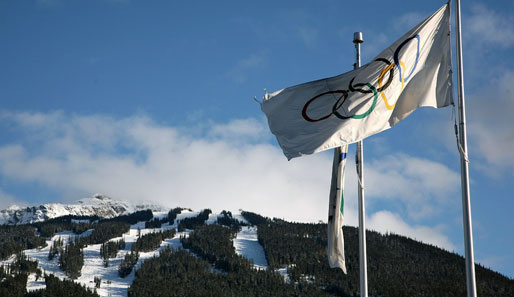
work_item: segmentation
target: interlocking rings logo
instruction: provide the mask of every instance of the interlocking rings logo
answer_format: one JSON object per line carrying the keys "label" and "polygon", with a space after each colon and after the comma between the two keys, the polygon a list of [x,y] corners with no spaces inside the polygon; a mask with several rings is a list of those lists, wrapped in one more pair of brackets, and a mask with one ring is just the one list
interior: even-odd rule
{"label": "interlocking rings logo", "polygon": [[[399,80],[401,83],[401,89],[403,90],[405,82],[410,79],[417,66],[419,60],[420,46],[420,37],[418,33],[417,35],[408,38],[401,43],[396,49],[393,56],[394,64],[384,58],[377,58],[372,62],[383,62],[385,66],[379,75],[377,80],[378,88],[369,83],[354,83],[356,76],[351,79],[349,83],[348,90],[338,90],[328,91],[317,95],[309,99],[302,108],[302,116],[306,121],[313,122],[317,122],[328,119],[333,115],[342,120],[351,119],[362,119],[366,117],[375,109],[378,99],[378,93],[383,100],[387,109],[391,110],[395,107],[396,103],[392,104],[389,102],[384,92],[391,84],[394,78],[394,68],[398,68]],[[339,111],[348,98],[349,92],[358,92],[364,94],[373,94],[368,100],[372,100],[371,104],[367,111],[360,114],[346,115]],[[324,115],[313,118],[308,114],[309,106],[314,102],[324,96],[329,96],[333,97],[335,101],[331,111]],[[404,62],[399,61],[399,55],[402,48],[413,40],[417,40],[416,56],[414,64],[408,75],[405,76],[406,72]],[[383,84],[385,75],[387,75],[387,81]]]}

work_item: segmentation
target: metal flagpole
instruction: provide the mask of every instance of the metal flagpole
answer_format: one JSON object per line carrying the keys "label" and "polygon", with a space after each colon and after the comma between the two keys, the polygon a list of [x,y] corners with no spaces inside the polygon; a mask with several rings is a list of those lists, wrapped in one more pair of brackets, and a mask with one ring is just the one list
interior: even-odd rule
{"label": "metal flagpole", "polygon": [[469,297],[476,297],[476,286],[474,260],[471,211],[469,185],[469,174],[467,152],[466,126],[465,109],[464,86],[463,73],[462,50],[460,7],[460,0],[456,0],[456,33],[457,68],[458,83],[459,133],[459,142],[461,154],[460,158],[461,170],[462,203],[465,246],[467,295]]}
{"label": "metal flagpole", "polygon": [[[366,244],[365,214],[364,184],[363,173],[363,143],[362,140],[357,143],[356,162],[358,178],[358,189],[359,221],[359,252],[360,274],[360,297],[368,297],[367,276]],[[356,62],[354,66],[355,70],[361,66],[360,51],[360,45],[363,41],[362,32],[355,32],[353,40],[356,50]]]}

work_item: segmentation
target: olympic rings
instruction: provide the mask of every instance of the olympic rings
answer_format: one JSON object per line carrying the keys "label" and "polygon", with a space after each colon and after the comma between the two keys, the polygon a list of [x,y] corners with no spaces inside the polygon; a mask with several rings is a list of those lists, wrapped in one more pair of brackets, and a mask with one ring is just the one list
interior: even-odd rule
{"label": "olympic rings", "polygon": [[[385,105],[388,110],[392,110],[395,107],[396,103],[396,102],[392,105],[389,104],[386,96],[383,91],[380,94],[384,101]],[[394,64],[391,64],[383,70],[379,76],[378,80],[378,84],[380,88],[381,86],[383,77],[388,70],[394,66]],[[401,67],[405,70],[405,66],[403,62],[400,62]],[[402,83],[401,87],[403,90],[404,84],[404,80],[402,77]],[[391,73],[390,75],[390,81],[392,78]]]}
{"label": "olympic rings", "polygon": [[[382,62],[387,65],[381,72],[378,78],[378,88],[375,88],[371,83],[354,83],[356,76],[351,79],[348,86],[348,90],[337,90],[324,92],[313,97],[306,102],[302,110],[302,116],[306,121],[313,122],[323,121],[333,115],[342,120],[353,118],[354,119],[362,119],[366,117],[375,109],[379,93],[384,101],[385,105],[388,110],[392,110],[397,103],[390,105],[384,92],[392,83],[394,75],[394,67],[398,68],[399,74],[399,79],[401,83],[401,89],[403,90],[405,82],[409,80],[416,68],[419,60],[420,36],[421,35],[417,34],[404,40],[396,49],[393,56],[394,64],[384,58],[378,58],[373,61]],[[364,94],[368,94],[373,93],[373,102],[367,111],[361,114],[356,114],[349,116],[342,115],[338,110],[341,108],[347,99],[349,91],[351,92],[358,92]],[[308,108],[312,102],[321,97],[330,94],[342,94],[336,99],[331,112],[316,119],[311,118],[307,113]],[[414,64],[409,74],[405,77],[406,70],[404,62],[399,60],[400,50],[413,39],[417,40],[416,58]],[[382,86],[383,79],[387,72],[390,72],[386,83]],[[364,86],[368,86],[368,90],[363,89]]]}
{"label": "olympic rings", "polygon": [[[348,87],[350,91],[354,92],[357,91],[361,93],[372,93],[372,89],[368,90],[357,89],[356,87],[362,87],[367,85],[364,83],[360,83],[353,85],[353,82],[356,77],[353,77],[350,82]],[[390,74],[388,80],[384,86],[377,89],[376,91],[380,93],[381,92],[387,88],[391,83],[393,79],[394,71],[395,70],[391,67],[387,67],[387,69],[390,69]],[[393,65],[387,59],[383,58],[378,58],[373,61],[378,61],[386,63],[388,66]]]}
{"label": "olympic rings", "polygon": [[357,119],[361,119],[365,117],[374,110],[377,101],[378,95],[376,88],[371,85],[372,84],[366,83],[366,87],[367,85],[374,94],[374,98],[372,104],[368,110],[364,113],[359,115],[355,115],[349,116],[347,117],[340,114],[337,110],[342,104],[342,103],[337,107],[336,108],[337,103],[333,106],[332,113],[337,117],[341,119],[347,119],[352,118]]}
{"label": "olympic rings", "polygon": [[[311,103],[318,98],[325,95],[330,94],[339,93],[344,94],[339,97],[334,105],[335,110],[336,109],[340,108],[348,96],[348,92],[345,90],[337,90],[333,91],[329,91],[318,95],[312,98],[308,101],[307,101],[302,110],[302,115],[304,119],[310,122],[316,122],[327,119],[328,118],[333,114],[333,112],[318,119],[311,119],[307,114],[307,109],[310,104]],[[344,97],[343,101],[338,107],[337,104],[341,98],[343,98]]]}
{"label": "olympic rings", "polygon": [[[408,80],[414,71],[417,65],[419,58],[420,37],[419,34],[415,34],[417,35],[408,38],[401,43],[395,51],[394,54],[394,60],[395,64],[399,70],[400,80],[401,81],[405,80],[406,81]],[[398,56],[401,49],[404,46],[410,41],[415,38],[417,39],[417,44],[416,59],[413,67],[411,71],[408,76],[404,79],[403,78],[400,66],[399,58]]]}

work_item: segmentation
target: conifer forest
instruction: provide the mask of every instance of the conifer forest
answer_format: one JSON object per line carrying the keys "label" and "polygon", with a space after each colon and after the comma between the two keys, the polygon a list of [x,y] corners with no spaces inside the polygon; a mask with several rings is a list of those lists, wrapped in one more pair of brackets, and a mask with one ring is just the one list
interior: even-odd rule
{"label": "conifer forest", "polygon": [[[179,220],[183,208],[174,208],[166,216],[154,217],[150,209],[109,219],[67,216],[31,224],[0,226],[0,256],[1,260],[12,259],[10,263],[0,266],[0,297],[59,296],[100,296],[97,291],[105,285],[106,281],[97,276],[89,286],[75,282],[81,275],[84,264],[84,249],[91,245],[100,245],[98,257],[106,268],[116,265],[119,278],[134,277],[125,295],[133,297],[208,296],[359,296],[358,229],[344,226],[347,275],[339,269],[329,269],[326,252],[327,244],[327,225],[323,223],[300,223],[268,218],[252,212],[241,211],[239,220],[228,210],[214,216],[209,208]],[[367,231],[369,296],[466,296],[464,260],[460,255],[398,235]],[[514,280],[476,264],[478,296],[514,296]],[[233,242],[242,227],[256,226],[258,241],[265,254],[267,268],[256,268],[252,260],[237,253]],[[24,255],[24,250],[48,247],[48,261],[56,261],[65,278],[41,270],[38,261]],[[123,236],[138,223],[137,240],[127,245]],[[30,275],[45,284],[43,288],[27,290],[27,281]],[[61,239],[49,241],[54,235],[65,231],[75,234],[65,241]],[[181,244],[180,248],[163,245],[166,240],[174,239]],[[139,261],[142,254],[157,251],[150,259]],[[113,264],[116,257],[123,257],[118,264]]]}

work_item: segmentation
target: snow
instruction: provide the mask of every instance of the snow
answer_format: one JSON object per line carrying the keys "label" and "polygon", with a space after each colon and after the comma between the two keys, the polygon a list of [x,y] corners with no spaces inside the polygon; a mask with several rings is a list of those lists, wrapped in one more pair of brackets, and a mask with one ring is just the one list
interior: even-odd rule
{"label": "snow", "polygon": [[222,214],[210,214],[208,219],[207,219],[205,223],[209,225],[211,225],[217,223],[218,217]]}
{"label": "snow", "polygon": [[[172,238],[164,240],[158,249],[150,252],[141,252],[134,270],[125,279],[118,276],[118,268],[127,253],[130,253],[132,245],[137,241],[139,232],[141,236],[149,233],[162,231],[177,228],[178,221],[185,218],[197,216],[200,212],[185,210],[177,216],[174,224],[165,223],[159,228],[151,228],[145,229],[145,222],[139,222],[131,226],[128,232],[119,237],[110,239],[110,241],[117,241],[122,239],[126,242],[125,249],[119,251],[116,257],[109,259],[109,266],[105,268],[100,252],[101,244],[89,245],[83,248],[84,262],[80,277],[74,281],[95,290],[94,277],[101,278],[101,287],[95,289],[100,296],[109,296],[126,297],[128,288],[134,280],[135,270],[139,269],[144,261],[159,255],[160,250],[170,246],[173,250],[183,249],[180,239],[181,235],[187,237],[191,231],[179,232]],[[92,228],[79,235],[75,234],[71,231],[57,233],[50,239],[46,241],[47,247],[25,250],[24,253],[32,260],[37,260],[43,273],[51,274],[62,279],[69,279],[58,265],[59,255],[50,261],[48,255],[53,242],[62,239],[65,247],[75,236],[87,236],[91,234]],[[236,253],[253,261],[255,269],[267,269],[268,267],[264,251],[258,240],[256,226],[244,226],[233,241]],[[45,288],[44,276],[36,281],[36,275],[33,273],[28,276],[27,291]],[[206,224],[215,224],[219,214],[211,214]],[[167,217],[168,212],[155,212],[154,217],[159,219]],[[247,222],[240,213],[234,213],[233,217],[245,223]],[[7,260],[0,262],[0,266],[14,262],[14,255]],[[287,281],[287,268],[281,273]]]}
{"label": "snow", "polygon": [[277,270],[282,277],[284,278],[284,282],[286,283],[290,283],[290,281],[291,283],[290,278],[288,274],[288,270],[287,267],[282,267],[284,268],[280,268]]}
{"label": "snow", "polygon": [[152,211],[152,212],[154,219],[163,219],[168,217],[168,213],[167,211],[157,212]]}
{"label": "snow", "polygon": [[201,213],[199,212],[195,212],[187,210],[182,210],[182,212],[176,216],[175,225],[178,221],[182,220],[186,218],[195,217],[199,215]]}
{"label": "snow", "polygon": [[71,223],[90,223],[90,220],[89,219],[79,220],[75,219],[71,219]]}
{"label": "snow", "polygon": [[16,205],[13,205],[9,206],[6,210],[16,211],[17,210],[21,210],[23,207]]}
{"label": "snow", "polygon": [[316,278],[315,277],[315,276],[310,275],[306,275],[302,274],[300,277],[300,279],[307,283],[312,284],[314,283]]}
{"label": "snow", "polygon": [[235,246],[236,253],[248,259],[253,260],[254,264],[254,268],[259,269],[267,269],[268,266],[264,251],[262,247],[258,241],[257,228],[256,226],[243,226],[241,230],[237,235],[233,242],[234,248]]}
{"label": "snow", "polygon": [[14,205],[6,209],[0,210],[0,224],[24,224],[42,221],[47,219],[59,217],[67,215],[86,216],[91,216],[96,215],[100,217],[109,218],[134,212],[138,210],[150,209],[153,211],[164,212],[164,207],[157,205],[135,205],[127,203],[123,201],[117,200],[101,194],[95,194],[93,197],[83,198],[72,204],[52,203],[29,207],[22,207]]}
{"label": "snow", "polygon": [[90,229],[85,231],[79,235],[77,236],[82,237],[86,237],[92,234],[92,233],[94,229]]}
{"label": "snow", "polygon": [[234,213],[233,212],[232,217],[235,219],[241,222],[241,223],[249,225],[250,224],[243,215],[239,212],[240,213]]}
{"label": "snow", "polygon": [[[44,275],[41,275],[41,278],[40,276],[36,282],[36,273],[32,273],[28,276],[27,285],[27,289],[30,291],[40,289],[44,289],[46,286],[45,282]],[[30,285],[30,290],[29,287],[29,283]]]}
{"label": "snow", "polygon": [[[123,297],[127,296],[127,290],[134,280],[135,274],[135,270],[139,269],[144,261],[159,255],[159,251],[169,246],[174,249],[182,248],[180,237],[183,233],[176,234],[173,238],[164,240],[158,249],[150,252],[141,252],[139,255],[139,260],[130,274],[124,278],[119,277],[118,272],[118,268],[127,253],[130,253],[132,245],[137,241],[139,231],[140,229],[141,236],[149,233],[158,232],[164,230],[171,229],[168,224],[158,228],[144,229],[145,222],[140,222],[131,226],[130,231],[121,237],[111,239],[110,241],[116,241],[124,238],[126,244],[125,249],[119,251],[116,258],[109,259],[109,265],[106,269],[103,265],[103,260],[99,253],[101,244],[89,246],[84,249],[84,266],[82,269],[82,274],[77,281],[93,289],[94,287],[94,276],[99,277],[102,281],[101,286],[96,292],[101,296],[116,296]],[[86,254],[86,249],[91,251]]]}
{"label": "snow", "polygon": [[[54,257],[54,259],[50,261],[48,258],[50,248],[53,244],[53,242],[59,239],[63,240],[63,246],[67,245],[70,240],[77,235],[70,231],[56,233],[51,239],[46,241],[47,245],[46,247],[39,249],[38,248],[34,249],[25,250],[24,253],[29,259],[38,261],[39,267],[43,273],[52,274],[62,279],[67,278],[63,271],[61,271],[58,265],[58,256]],[[35,282],[35,276],[29,278],[27,284],[27,290],[30,291],[37,289],[43,288],[45,287],[44,280]]]}
{"label": "snow", "polygon": [[[141,235],[164,230],[171,229],[170,224],[165,224],[160,228],[144,229],[144,222],[140,222],[131,226],[130,231],[120,237],[109,240],[114,241],[124,239],[126,243],[125,249],[119,251],[117,257],[109,259],[109,266],[104,268],[103,259],[100,254],[100,250],[101,244],[88,245],[83,249],[84,261],[84,265],[81,271],[81,276],[74,281],[95,290],[94,278],[97,277],[102,280],[101,287],[96,289],[99,296],[111,296],[126,297],[128,287],[132,284],[135,275],[134,270],[126,278],[120,278],[118,274],[118,268],[125,255],[130,252],[132,244],[137,241],[138,235],[138,228],[141,228]],[[48,256],[50,248],[54,241],[62,238],[64,246],[77,235],[70,231],[57,233],[50,239],[46,241],[47,247],[25,250],[24,253],[32,260],[38,260],[39,268],[45,273],[52,274],[61,279],[70,279],[60,269],[58,265],[58,255],[52,261],[48,260]],[[150,252],[141,252],[138,262],[135,267],[136,270],[140,267],[142,262],[158,255],[159,251],[169,246],[174,249],[181,249],[182,247],[180,240],[181,235],[188,235],[188,232],[179,232],[173,237],[162,242],[160,247],[154,251]],[[29,275],[27,286],[28,291],[44,288],[46,287],[43,277],[36,281],[35,273]],[[14,261],[15,257],[14,255],[7,260],[0,262],[0,265],[5,265]],[[86,236],[92,232],[89,230],[77,236]]]}

